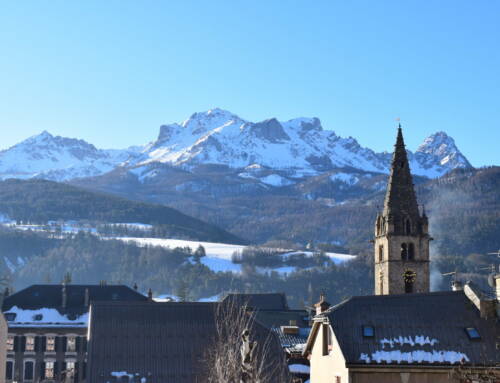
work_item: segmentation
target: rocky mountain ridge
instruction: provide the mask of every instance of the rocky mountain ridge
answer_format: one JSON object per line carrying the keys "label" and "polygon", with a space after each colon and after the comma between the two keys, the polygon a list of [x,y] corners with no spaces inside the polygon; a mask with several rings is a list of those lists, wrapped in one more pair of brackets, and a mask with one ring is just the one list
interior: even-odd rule
{"label": "rocky mountain ridge", "polygon": [[[0,152],[0,178],[41,178],[59,181],[98,176],[119,169],[125,169],[142,183],[158,176],[157,167],[163,165],[191,171],[201,166],[216,165],[238,170],[237,177],[244,179],[257,179],[255,174],[265,172],[265,184],[276,187],[287,186],[299,178],[314,176],[341,169],[345,172],[387,173],[390,165],[391,153],[378,153],[363,147],[352,137],[342,138],[330,130],[324,130],[318,118],[298,118],[283,122],[273,118],[257,123],[247,121],[230,112],[216,108],[202,113],[196,113],[182,123],[162,125],[157,139],[148,145],[119,150],[102,150],[82,140],[52,136],[47,131]],[[413,174],[431,178],[438,177],[453,169],[471,167],[469,162],[457,147],[453,139],[443,132],[438,132],[425,139],[414,153],[408,151]]]}

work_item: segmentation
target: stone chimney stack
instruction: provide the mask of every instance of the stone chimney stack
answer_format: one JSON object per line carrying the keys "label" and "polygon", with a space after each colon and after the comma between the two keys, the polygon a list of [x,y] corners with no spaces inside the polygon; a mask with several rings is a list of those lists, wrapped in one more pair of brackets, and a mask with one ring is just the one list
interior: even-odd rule
{"label": "stone chimney stack", "polygon": [[148,293],[148,301],[153,301],[153,293],[151,288],[149,288]]}
{"label": "stone chimney stack", "polygon": [[461,291],[463,290],[463,286],[461,281],[455,280],[453,280],[451,286],[452,287],[452,291]]}
{"label": "stone chimney stack", "polygon": [[90,302],[89,289],[87,288],[86,287],[85,292],[84,303],[85,307],[88,307]]}
{"label": "stone chimney stack", "polygon": [[67,306],[67,296],[66,285],[64,282],[62,285],[62,308],[66,308]]}
{"label": "stone chimney stack", "polygon": [[317,315],[327,310],[330,306],[330,305],[325,299],[325,295],[326,294],[322,293],[320,295],[320,301],[314,305],[314,306],[316,310],[316,315]]}

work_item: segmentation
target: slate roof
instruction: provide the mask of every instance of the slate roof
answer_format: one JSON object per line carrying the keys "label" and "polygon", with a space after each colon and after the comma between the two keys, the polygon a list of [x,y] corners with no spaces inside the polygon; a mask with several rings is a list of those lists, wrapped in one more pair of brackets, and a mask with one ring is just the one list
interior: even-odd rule
{"label": "slate roof", "polygon": [[[309,332],[309,319],[307,311],[303,310],[287,310],[283,311],[269,310],[256,311],[256,321],[257,321],[266,327],[272,329],[277,335],[282,346],[286,348],[293,348],[297,345],[301,345],[306,343]],[[294,321],[299,328],[299,334],[286,334],[281,331],[281,326],[290,326],[290,321]]]}
{"label": "slate roof", "polygon": [[[482,319],[477,309],[462,291],[452,291],[415,294],[370,296],[354,297],[332,308],[319,316],[327,316],[348,364],[367,364],[360,356],[364,354],[370,357],[369,364],[379,364],[372,356],[378,351],[394,351],[409,352],[420,350],[429,352],[438,351],[452,351],[465,354],[471,364],[489,364],[500,361],[500,350],[496,349],[496,342],[500,342],[500,325],[497,318]],[[477,329],[482,338],[478,340],[470,340],[465,330],[469,326]],[[362,327],[366,325],[373,326],[375,334],[373,338],[362,337]],[[396,342],[391,346],[387,343],[382,344],[384,339],[389,340],[399,339],[403,341],[402,345]],[[413,346],[407,343],[419,340],[424,344],[414,344]],[[433,345],[427,343],[426,338],[430,341],[436,340]],[[441,364],[435,362],[426,364]]]}
{"label": "slate roof", "polygon": [[148,383],[163,383],[167,382],[184,383],[204,382],[203,361],[205,353],[213,342],[215,331],[215,310],[217,303],[177,302],[158,303],[154,302],[96,302],[91,306],[90,335],[88,350],[88,383],[113,382],[112,373],[121,372],[133,375],[138,383],[142,377]]}
{"label": "slate roof", "polygon": [[66,292],[67,298],[65,310],[62,306],[62,290],[63,286],[60,284],[47,284],[43,285],[32,285],[20,291],[6,297],[3,302],[2,311],[5,312],[15,306],[21,309],[28,310],[35,310],[43,308],[54,308],[63,313],[71,313],[76,315],[80,315],[88,311],[88,307],[85,304],[85,292],[88,288],[90,303],[96,301],[146,301],[148,298],[128,286],[122,285],[76,285],[70,284],[66,285]]}
{"label": "slate roof", "polygon": [[246,304],[250,310],[288,310],[288,306],[287,301],[285,294],[281,293],[265,293],[257,294],[248,293],[250,294],[240,293],[231,293],[226,296],[221,302],[226,302],[229,300],[235,300],[238,304],[242,305]]}

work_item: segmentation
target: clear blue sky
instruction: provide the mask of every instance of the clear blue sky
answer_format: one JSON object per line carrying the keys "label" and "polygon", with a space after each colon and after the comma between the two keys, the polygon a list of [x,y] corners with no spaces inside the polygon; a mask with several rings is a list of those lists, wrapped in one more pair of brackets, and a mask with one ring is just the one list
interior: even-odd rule
{"label": "clear blue sky", "polygon": [[59,135],[82,138],[100,147],[121,147],[145,143],[155,138],[160,124],[183,120],[193,113],[217,106],[231,111],[251,121],[274,117],[284,120],[300,116],[318,116],[325,127],[343,136],[354,136],[363,145],[378,150],[391,150],[395,138],[394,119],[401,116],[409,149],[414,149],[427,135],[442,129],[455,138],[459,147],[475,166],[500,163],[500,2],[490,0],[394,1],[284,1],[280,0],[236,1],[151,1],[100,0],[70,1],[39,0],[35,1],[4,1],[0,6],[0,147],[4,148],[43,130]]}

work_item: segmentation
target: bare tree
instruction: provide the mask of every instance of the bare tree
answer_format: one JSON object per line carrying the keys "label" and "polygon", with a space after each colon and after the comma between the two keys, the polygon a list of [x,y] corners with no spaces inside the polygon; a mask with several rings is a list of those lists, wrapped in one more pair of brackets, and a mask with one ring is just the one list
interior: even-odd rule
{"label": "bare tree", "polygon": [[206,380],[210,383],[290,383],[291,379],[284,353],[275,334],[255,321],[255,312],[248,311],[246,305],[242,305],[234,300],[226,300],[218,305],[215,315],[216,337],[213,347],[206,353],[208,376]]}

